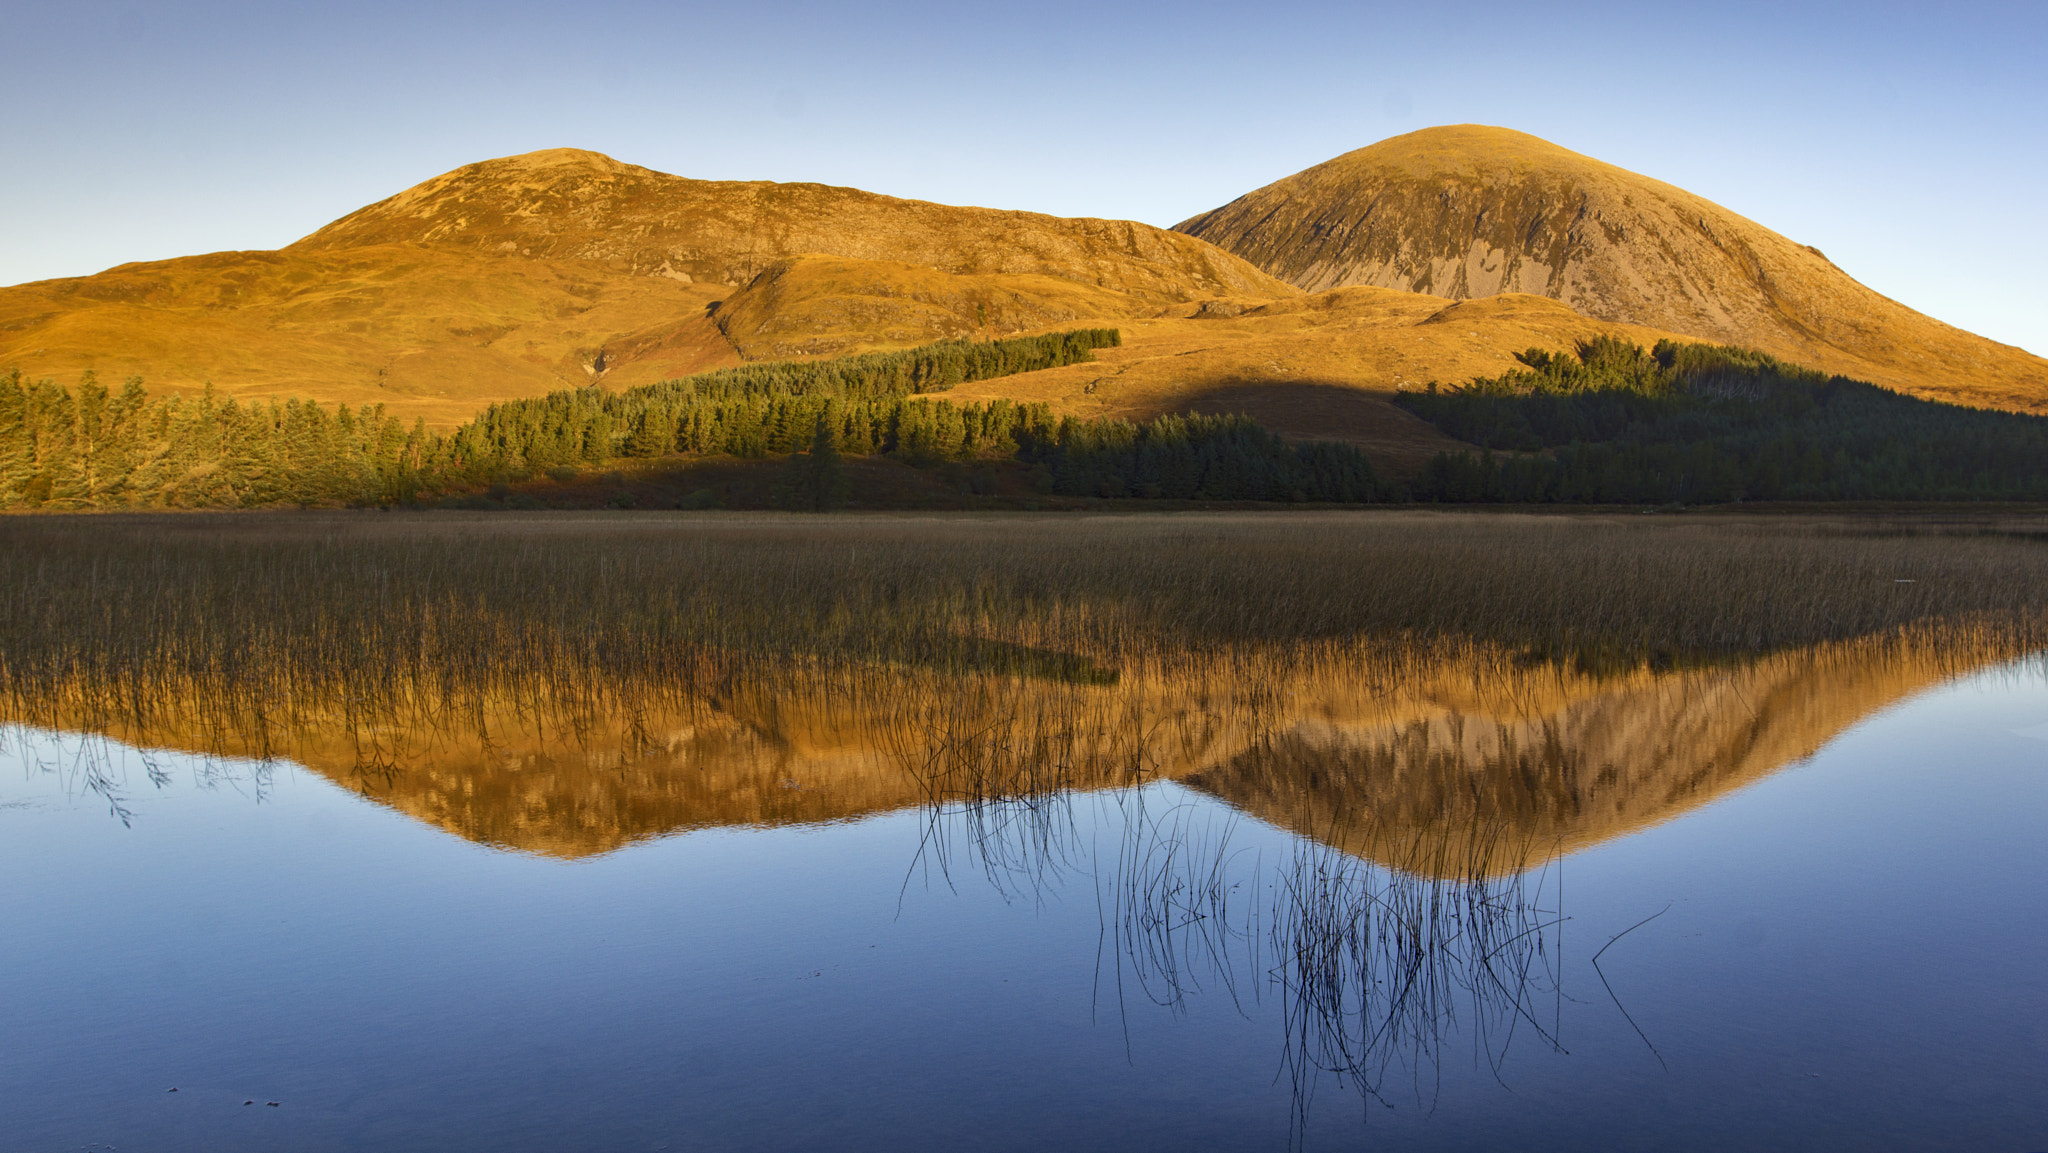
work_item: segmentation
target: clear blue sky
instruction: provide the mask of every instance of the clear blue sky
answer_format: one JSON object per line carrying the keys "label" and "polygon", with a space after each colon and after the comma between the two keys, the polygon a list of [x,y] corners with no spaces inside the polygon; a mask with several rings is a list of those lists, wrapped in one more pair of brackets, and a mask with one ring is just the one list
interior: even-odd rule
{"label": "clear blue sky", "polygon": [[1173,223],[1333,155],[1421,126],[1465,121],[1509,126],[1695,191],[1827,254],[1874,289],[1949,322],[2047,355],[2048,3],[1936,5],[1400,3],[1076,4],[581,3],[357,3],[0,0],[0,284],[92,272],[124,261],[284,244],[353,209],[466,162],[547,147],[578,146],[688,177],[821,181],[936,201]]}

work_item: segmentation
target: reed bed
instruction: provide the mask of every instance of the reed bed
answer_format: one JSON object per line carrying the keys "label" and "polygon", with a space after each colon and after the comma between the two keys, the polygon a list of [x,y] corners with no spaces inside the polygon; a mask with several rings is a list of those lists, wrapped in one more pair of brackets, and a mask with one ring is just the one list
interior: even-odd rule
{"label": "reed bed", "polygon": [[561,516],[466,518],[437,514],[40,518],[0,519],[0,698],[10,717],[255,730],[313,716],[363,724],[457,724],[504,706],[574,725],[751,690],[902,693],[902,677],[1022,679],[1084,687],[1135,675],[1229,682],[1242,695],[1281,670],[1337,659],[1392,677],[1421,650],[1479,652],[1505,663],[1555,661],[1591,668],[1715,662],[1848,638],[1968,636],[2018,655],[2048,646],[2048,557],[2036,525],[1956,526],[1937,523],[1369,513],[1290,516],[1203,515],[1078,518]]}

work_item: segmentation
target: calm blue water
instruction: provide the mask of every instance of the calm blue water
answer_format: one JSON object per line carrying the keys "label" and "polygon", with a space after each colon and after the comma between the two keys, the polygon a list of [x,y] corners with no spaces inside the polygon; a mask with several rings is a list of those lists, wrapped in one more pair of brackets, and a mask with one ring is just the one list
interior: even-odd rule
{"label": "calm blue water", "polygon": [[[481,847],[364,800],[307,771],[102,747],[127,821],[87,782],[80,738],[11,729],[0,776],[0,1151],[131,1150],[1236,1149],[1390,1147],[1412,1149],[2048,1149],[2048,682],[2011,669],[1948,686],[1864,721],[1810,759],[1693,812],[1490,887],[1489,926],[1508,929],[1493,972],[1423,959],[1442,995],[1392,1040],[1361,1049],[1372,1087],[1289,1060],[1290,1038],[1327,1038],[1290,985],[1287,879],[1319,864],[1358,894],[1413,895],[1381,870],[1342,860],[1175,783],[1069,798],[1001,859],[975,852],[968,815],[903,812],[829,826],[691,832],[574,863]],[[1189,915],[1208,880],[1224,902],[1220,918]]]}

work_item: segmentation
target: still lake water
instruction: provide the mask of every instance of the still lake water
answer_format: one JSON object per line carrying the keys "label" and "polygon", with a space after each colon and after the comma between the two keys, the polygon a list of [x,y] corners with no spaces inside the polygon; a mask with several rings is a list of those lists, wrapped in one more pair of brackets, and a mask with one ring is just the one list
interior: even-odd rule
{"label": "still lake water", "polygon": [[[2034,662],[1860,696],[1827,714],[1825,683],[1751,708],[1744,768],[1622,736],[1642,695],[1545,730],[1562,751],[1517,762],[1523,775],[1566,764],[1580,805],[1571,824],[1502,833],[1556,846],[1448,879],[1392,861],[1323,802],[1289,807],[1289,791],[1330,802],[1332,761],[1275,754],[1259,765],[976,804],[865,803],[750,824],[786,797],[752,795],[699,820],[664,812],[623,834],[551,818],[550,788],[594,796],[588,779],[537,775],[527,793],[451,766],[414,791],[295,763],[223,760],[29,728],[5,729],[0,794],[0,1150],[1085,1149],[2048,1149],[2048,680]],[[1477,756],[1457,721],[1445,749]],[[1659,712],[1638,725],[1675,731],[1685,721]],[[827,791],[794,773],[775,788]],[[1769,707],[1799,714],[1773,735]],[[1436,826],[1439,844],[1473,832]]]}

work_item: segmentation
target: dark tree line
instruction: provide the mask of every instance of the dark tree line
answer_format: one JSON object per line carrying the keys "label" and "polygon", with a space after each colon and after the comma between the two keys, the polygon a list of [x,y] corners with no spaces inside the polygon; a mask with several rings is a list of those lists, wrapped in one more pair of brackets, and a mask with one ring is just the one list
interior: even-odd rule
{"label": "dark tree line", "polygon": [[894,452],[921,461],[983,451],[1008,437],[1020,416],[1007,404],[957,406],[909,399],[915,393],[941,392],[958,384],[1092,360],[1095,349],[1118,346],[1121,334],[1115,329],[1090,329],[981,343],[950,341],[898,352],[872,353],[821,361],[752,365],[719,370],[616,393],[573,390],[493,406],[448,438],[445,466],[458,472],[544,468],[620,457],[651,457],[677,452],[759,457],[792,453],[808,443],[821,418],[836,427],[841,451],[853,455]]}
{"label": "dark tree line", "polygon": [[412,500],[424,487],[423,469],[437,442],[418,421],[408,426],[386,415],[381,406],[326,408],[311,402],[240,403],[205,389],[197,398],[149,396],[139,378],[130,377],[119,391],[110,391],[88,372],[74,392],[48,380],[28,381],[15,372],[0,377],[0,507],[249,507],[284,504],[374,504]]}
{"label": "dark tree line", "polygon": [[655,457],[679,453],[761,458],[789,454],[807,445],[821,420],[832,428],[839,450],[850,455],[893,454],[918,465],[1014,448],[1014,432],[1025,424],[1048,426],[1055,420],[1044,405],[1018,405],[1006,400],[964,404],[901,396],[847,401],[827,394],[759,395],[723,400],[592,395],[559,393],[525,402],[515,415],[494,411],[454,432],[438,457],[446,474],[482,481],[506,474],[601,463],[614,458]]}
{"label": "dark tree line", "polygon": [[1079,421],[1068,417],[1046,435],[1035,427],[1020,431],[1019,458],[1039,466],[1047,488],[1056,494],[1212,500],[1301,501],[1359,503],[1393,499],[1400,494],[1381,483],[1364,455],[1350,446],[1324,442],[1290,445],[1246,416],[1167,415],[1139,424],[1113,419]]}
{"label": "dark tree line", "polygon": [[773,489],[773,495],[778,505],[795,511],[824,512],[840,507],[847,501],[849,485],[840,463],[837,439],[832,428],[822,419],[815,424],[812,440],[806,451],[792,454],[787,460]]}
{"label": "dark tree line", "polygon": [[257,507],[300,504],[385,505],[546,468],[676,452],[762,456],[789,452],[809,441],[820,418],[831,420],[847,453],[892,452],[919,463],[1013,449],[1021,422],[1053,423],[1049,412],[1007,404],[957,406],[908,397],[912,391],[942,391],[959,383],[1074,363],[1120,342],[1117,330],[1094,329],[983,343],[952,341],[906,351],[725,369],[615,394],[576,389],[495,407],[448,435],[430,434],[418,420],[406,426],[377,406],[328,408],[309,401],[239,403],[208,388],[195,398],[149,395],[138,377],[112,393],[88,372],[75,390],[14,372],[0,378],[0,507]]}
{"label": "dark tree line", "polygon": [[76,390],[14,374],[0,379],[0,507],[238,507],[388,504],[622,458],[693,454],[791,458],[776,490],[791,507],[830,508],[845,499],[838,457],[885,454],[920,467],[953,461],[1021,458],[1037,467],[1042,489],[1055,493],[1222,499],[1366,500],[1383,495],[1362,455],[1328,444],[1291,447],[1244,418],[1169,417],[1142,424],[1057,418],[1046,405],[997,400],[959,405],[921,395],[963,383],[1079,362],[1120,341],[1116,330],[1084,330],[977,344],[955,341],[898,352],[720,370],[614,394],[581,388],[496,406],[446,436],[403,425],[377,406],[328,408],[304,401],[241,404],[207,390],[197,398],[151,397],[136,377],[112,394],[88,374]]}
{"label": "dark tree line", "polygon": [[1121,346],[1121,335],[1118,329],[1083,329],[1057,333],[982,342],[951,340],[901,351],[858,354],[826,360],[777,362],[720,369],[629,391],[622,396],[640,395],[662,401],[690,397],[725,399],[743,396],[826,395],[853,400],[945,391],[960,383],[996,378],[1092,360],[1095,350]]}
{"label": "dark tree line", "polygon": [[1575,355],[1531,351],[1518,355],[1525,368],[1460,387],[1405,394],[1400,402],[1448,435],[1482,447],[1481,455],[1440,455],[1411,485],[1413,498],[1426,501],[1659,503],[1758,500],[2048,500],[2048,418],[1981,410],[1914,398],[1841,377],[1825,376],[1750,350],[1662,341],[1650,352],[1623,341],[1604,338],[1579,344]]}

